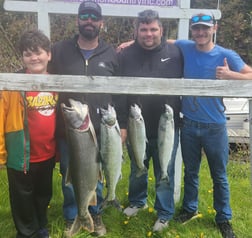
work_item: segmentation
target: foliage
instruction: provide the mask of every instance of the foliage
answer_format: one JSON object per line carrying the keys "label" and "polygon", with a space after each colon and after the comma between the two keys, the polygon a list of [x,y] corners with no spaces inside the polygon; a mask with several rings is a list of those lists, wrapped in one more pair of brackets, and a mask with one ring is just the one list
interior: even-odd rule
{"label": "foliage", "polygon": [[245,61],[251,64],[252,60],[252,10],[251,5],[252,7],[251,1],[236,0],[234,1],[223,0],[223,4],[221,5],[222,15],[222,19],[219,24],[219,32],[217,36],[218,42],[220,45],[224,45],[228,48],[238,51],[239,53]]}
{"label": "foliage", "polygon": [[[214,217],[215,213],[212,203],[213,189],[207,162],[205,157],[202,162],[200,177],[199,204],[199,209],[202,215],[199,219],[194,220],[185,225],[179,224],[172,220],[168,229],[160,234],[152,234],[152,227],[157,217],[153,207],[154,205],[155,192],[154,190],[155,180],[153,176],[153,169],[150,165],[148,200],[149,209],[140,211],[138,215],[129,219],[113,207],[107,207],[103,214],[104,222],[108,231],[107,238],[124,238],[128,237],[137,238],[149,238],[147,237],[159,238],[220,238],[221,236],[214,222]],[[228,167],[229,182],[231,187],[231,204],[233,211],[233,219],[232,224],[238,237],[251,238],[252,230],[251,224],[252,216],[252,191],[249,176],[249,163],[230,160]],[[55,238],[62,238],[64,227],[64,223],[62,215],[62,203],[63,199],[61,191],[61,176],[59,173],[59,166],[57,165],[54,172],[53,197],[50,204],[48,214],[49,221],[50,237]],[[0,237],[15,238],[15,230],[10,211],[8,193],[8,187],[5,168],[0,171],[0,184],[1,188],[0,193],[1,200],[0,207]],[[130,167],[129,160],[125,152],[125,159],[122,168],[122,178],[119,182],[117,192],[118,199],[124,207],[128,205],[127,195],[128,193],[128,179]],[[91,238],[92,236],[85,232],[82,232],[74,238]],[[178,212],[181,205],[181,201],[176,204],[176,211]]]}

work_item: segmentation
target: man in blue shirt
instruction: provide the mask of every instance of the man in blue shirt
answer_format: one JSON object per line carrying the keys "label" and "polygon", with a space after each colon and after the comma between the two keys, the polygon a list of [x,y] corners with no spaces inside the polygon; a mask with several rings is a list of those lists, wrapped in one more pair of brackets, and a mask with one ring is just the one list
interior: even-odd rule
{"label": "man in blue shirt", "polygon": [[[183,124],[181,130],[181,146],[184,165],[184,190],[183,207],[180,214],[178,215],[177,220],[184,223],[191,219],[196,217],[198,213],[198,198],[199,172],[202,154],[202,148],[206,155],[208,162],[213,183],[214,193],[213,191],[214,208],[216,212],[215,220],[224,238],[236,238],[229,221],[232,217],[232,213],[230,205],[230,194],[228,181],[226,172],[229,152],[228,138],[226,126],[225,108],[222,98],[216,97],[183,96],[182,101]],[[192,17],[190,23],[191,34],[193,40],[167,40],[171,43],[175,43],[182,51],[184,58],[184,77],[194,79],[210,79],[214,80],[223,79],[252,79],[252,68],[247,65],[236,52],[214,44],[213,37],[217,29],[217,25],[213,16],[211,13],[200,13]]]}

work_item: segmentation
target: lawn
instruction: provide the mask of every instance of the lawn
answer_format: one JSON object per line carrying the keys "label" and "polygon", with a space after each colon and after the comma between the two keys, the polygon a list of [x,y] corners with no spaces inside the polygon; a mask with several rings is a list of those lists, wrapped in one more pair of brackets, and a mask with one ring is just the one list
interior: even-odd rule
{"label": "lawn", "polygon": [[[109,207],[104,211],[103,218],[105,224],[107,228],[107,238],[143,238],[147,237],[164,238],[222,238],[214,223],[214,211],[212,205],[212,185],[207,164],[206,159],[203,159],[200,175],[199,209],[203,216],[184,225],[171,221],[168,229],[160,234],[152,234],[152,227],[157,217],[153,209],[154,195],[154,184],[155,182],[152,171],[152,167],[150,168],[149,185],[149,194],[148,201],[149,209],[143,210],[135,217],[128,219],[120,212],[113,207]],[[243,160],[231,160],[228,164],[228,173],[231,190],[231,204],[233,211],[233,219],[232,224],[238,238],[252,238],[252,193],[250,177],[250,164]],[[48,213],[50,236],[52,238],[63,238],[64,223],[62,215],[62,207],[61,178],[57,164],[54,173],[54,193],[50,204]],[[0,195],[0,238],[15,238],[15,230],[10,211],[8,196],[8,189],[5,169],[0,169],[0,184],[1,188]],[[117,194],[118,198],[123,206],[128,206],[127,195],[129,168],[129,160],[126,155],[123,165],[122,172],[122,178],[118,185]],[[91,235],[83,231],[74,238],[81,238],[92,237]],[[176,204],[176,210],[178,211],[180,207],[181,201]],[[183,196],[183,183],[182,186],[182,192],[181,196]]]}

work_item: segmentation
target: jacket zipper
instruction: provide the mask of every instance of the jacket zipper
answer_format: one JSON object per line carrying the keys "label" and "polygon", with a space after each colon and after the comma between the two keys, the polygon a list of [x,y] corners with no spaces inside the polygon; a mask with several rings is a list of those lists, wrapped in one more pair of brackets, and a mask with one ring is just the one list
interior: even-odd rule
{"label": "jacket zipper", "polygon": [[24,105],[24,166],[23,171],[25,175],[27,173],[27,169],[26,156],[27,156],[26,151],[26,147],[27,139],[26,141],[27,133],[26,128],[28,128],[28,122],[26,121],[27,119],[26,104],[26,95],[24,91],[23,95]]}
{"label": "jacket zipper", "polygon": [[88,59],[85,59],[85,72],[87,76],[88,74]]}

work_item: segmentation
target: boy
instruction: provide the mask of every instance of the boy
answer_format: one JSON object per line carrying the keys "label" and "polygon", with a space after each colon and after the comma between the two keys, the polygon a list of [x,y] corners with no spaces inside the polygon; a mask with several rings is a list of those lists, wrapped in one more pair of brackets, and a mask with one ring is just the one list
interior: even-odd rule
{"label": "boy", "polygon": [[[58,97],[56,93],[50,92],[32,92],[2,91],[0,94],[0,161],[6,161],[9,189],[10,204],[13,218],[17,232],[16,238],[49,238],[47,227],[47,208],[52,195],[52,177],[53,173],[56,142],[54,137],[56,113],[55,109]],[[19,47],[21,54],[24,67],[19,73],[38,74],[47,74],[47,66],[48,62],[51,58],[51,48],[49,39],[41,32],[37,30],[25,32],[21,37]]]}

